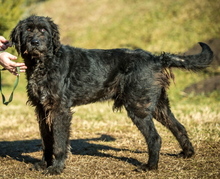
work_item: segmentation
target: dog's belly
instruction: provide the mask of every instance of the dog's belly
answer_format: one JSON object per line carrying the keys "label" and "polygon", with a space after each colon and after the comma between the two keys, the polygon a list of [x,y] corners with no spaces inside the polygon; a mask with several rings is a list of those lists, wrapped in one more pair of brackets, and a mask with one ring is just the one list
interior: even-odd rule
{"label": "dog's belly", "polygon": [[116,89],[112,89],[108,88],[100,89],[94,88],[96,89],[89,89],[85,91],[82,90],[80,94],[79,92],[78,94],[73,91],[73,96],[71,96],[72,106],[77,106],[92,103],[99,101],[103,101],[108,100],[113,98],[113,97],[116,93]]}

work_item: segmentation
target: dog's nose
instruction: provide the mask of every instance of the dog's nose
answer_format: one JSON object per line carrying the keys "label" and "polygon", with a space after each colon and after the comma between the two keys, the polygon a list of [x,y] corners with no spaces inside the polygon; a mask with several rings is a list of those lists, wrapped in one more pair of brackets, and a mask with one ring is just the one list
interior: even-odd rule
{"label": "dog's nose", "polygon": [[31,42],[32,45],[34,46],[38,46],[39,44],[39,40],[35,39],[34,38]]}

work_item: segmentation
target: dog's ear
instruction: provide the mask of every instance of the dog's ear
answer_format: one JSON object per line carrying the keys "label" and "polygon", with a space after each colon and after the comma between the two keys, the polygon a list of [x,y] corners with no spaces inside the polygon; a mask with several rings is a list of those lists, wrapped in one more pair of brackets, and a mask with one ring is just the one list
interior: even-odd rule
{"label": "dog's ear", "polygon": [[52,38],[53,48],[56,53],[59,48],[61,44],[60,41],[60,36],[58,28],[58,25],[57,25],[53,22],[51,18],[47,17],[48,21],[50,24],[52,32]]}
{"label": "dog's ear", "polygon": [[21,36],[21,20],[17,25],[12,31],[10,35],[10,39],[12,43],[13,46],[14,44],[17,51],[19,55],[20,53],[21,55],[21,38],[20,40]]}

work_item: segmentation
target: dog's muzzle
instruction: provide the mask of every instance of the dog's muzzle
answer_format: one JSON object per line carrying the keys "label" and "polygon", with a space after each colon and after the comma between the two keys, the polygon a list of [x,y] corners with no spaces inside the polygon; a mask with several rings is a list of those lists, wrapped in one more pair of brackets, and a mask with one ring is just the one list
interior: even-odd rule
{"label": "dog's muzzle", "polygon": [[34,46],[39,46],[40,42],[39,44],[39,40],[35,39],[34,38],[31,42],[31,45]]}

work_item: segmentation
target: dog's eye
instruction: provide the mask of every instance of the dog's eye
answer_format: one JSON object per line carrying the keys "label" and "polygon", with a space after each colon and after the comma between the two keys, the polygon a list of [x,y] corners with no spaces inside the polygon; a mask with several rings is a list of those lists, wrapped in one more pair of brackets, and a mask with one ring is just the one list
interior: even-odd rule
{"label": "dog's eye", "polygon": [[40,29],[41,32],[45,32],[47,30],[43,28]]}

